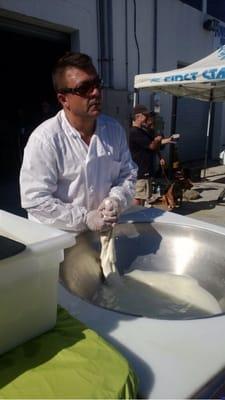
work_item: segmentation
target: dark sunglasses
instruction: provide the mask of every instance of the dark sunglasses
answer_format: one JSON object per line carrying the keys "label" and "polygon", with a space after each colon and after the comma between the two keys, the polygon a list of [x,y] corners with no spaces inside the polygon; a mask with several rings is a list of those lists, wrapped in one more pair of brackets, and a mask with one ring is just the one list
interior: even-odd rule
{"label": "dark sunglasses", "polygon": [[88,80],[84,82],[79,86],[74,88],[63,88],[58,90],[57,92],[59,93],[66,94],[70,93],[71,94],[75,94],[79,96],[85,96],[91,93],[95,88],[100,89],[102,89],[103,85],[103,82],[101,78],[99,77],[97,77],[91,80]]}

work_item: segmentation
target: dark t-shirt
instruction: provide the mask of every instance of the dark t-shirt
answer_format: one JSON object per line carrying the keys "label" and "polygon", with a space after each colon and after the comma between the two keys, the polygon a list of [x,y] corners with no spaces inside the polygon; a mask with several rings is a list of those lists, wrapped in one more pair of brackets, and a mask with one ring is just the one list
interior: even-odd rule
{"label": "dark t-shirt", "polygon": [[131,127],[129,137],[129,145],[131,154],[133,161],[137,164],[138,168],[138,174],[137,179],[145,179],[153,175],[154,159],[154,153],[150,148],[149,150],[149,145],[153,139],[154,135],[154,131],[147,132],[143,129],[136,127]]}

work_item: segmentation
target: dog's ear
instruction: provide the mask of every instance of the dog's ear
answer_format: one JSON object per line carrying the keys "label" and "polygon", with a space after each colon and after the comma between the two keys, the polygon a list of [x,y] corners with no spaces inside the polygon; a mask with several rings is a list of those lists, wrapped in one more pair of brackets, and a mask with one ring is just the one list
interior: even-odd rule
{"label": "dog's ear", "polygon": [[181,181],[185,179],[184,176],[183,171],[181,170],[177,170],[174,176],[174,179],[178,181]]}

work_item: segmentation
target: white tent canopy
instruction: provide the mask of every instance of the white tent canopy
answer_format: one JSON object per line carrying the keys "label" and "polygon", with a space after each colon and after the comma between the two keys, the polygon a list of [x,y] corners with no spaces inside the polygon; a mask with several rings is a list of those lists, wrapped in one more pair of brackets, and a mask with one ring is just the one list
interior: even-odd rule
{"label": "white tent canopy", "polygon": [[[135,92],[140,89],[148,89],[155,92],[163,92],[180,97],[187,97],[209,102],[209,108],[205,154],[204,177],[206,172],[210,125],[211,119],[212,102],[225,101],[225,44],[213,53],[206,57],[186,67],[170,71],[136,75],[134,81],[134,86]],[[134,106],[136,101],[136,95],[134,98]]]}
{"label": "white tent canopy", "polygon": [[149,89],[156,92],[162,91],[177,96],[184,96],[206,101],[225,101],[225,46],[223,46],[210,55],[186,67],[166,72],[135,75],[134,88],[137,89]]}

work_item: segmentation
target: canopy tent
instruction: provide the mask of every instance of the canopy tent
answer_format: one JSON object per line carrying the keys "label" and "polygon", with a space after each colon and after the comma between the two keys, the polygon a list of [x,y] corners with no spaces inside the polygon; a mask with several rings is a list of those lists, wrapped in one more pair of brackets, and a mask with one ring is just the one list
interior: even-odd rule
{"label": "canopy tent", "polygon": [[[186,67],[164,72],[135,75],[134,84],[135,93],[140,89],[148,89],[155,92],[164,92],[176,96],[183,97],[187,97],[209,102],[209,108],[205,152],[204,175],[206,170],[211,118],[212,102],[216,102],[225,101],[225,44],[213,53],[206,57]],[[134,97],[134,106],[136,102],[136,94]]]}

